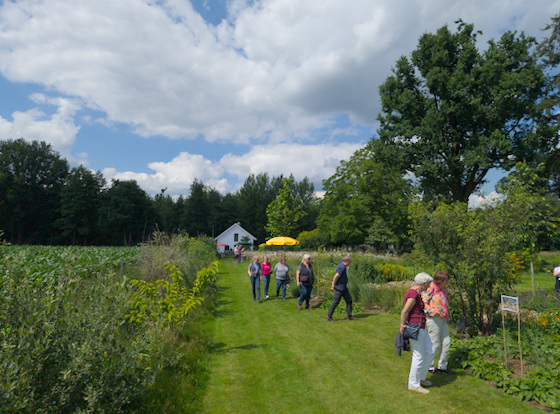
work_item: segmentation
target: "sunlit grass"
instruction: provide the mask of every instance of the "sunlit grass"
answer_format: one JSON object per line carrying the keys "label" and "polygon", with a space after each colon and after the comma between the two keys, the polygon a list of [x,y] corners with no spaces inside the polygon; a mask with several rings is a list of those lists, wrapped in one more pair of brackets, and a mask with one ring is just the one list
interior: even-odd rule
{"label": "sunlit grass", "polygon": [[357,312],[358,321],[346,321],[339,315],[334,323],[326,321],[326,310],[297,311],[296,300],[269,300],[262,303],[253,303],[250,284],[245,265],[239,265],[224,259],[220,278],[221,294],[217,316],[211,327],[213,342],[209,378],[202,413],[291,413],[295,412],[324,413],[409,413],[412,406],[417,411],[444,413],[536,413],[540,411],[526,403],[504,394],[457,368],[458,376],[432,375],[434,386],[428,397],[407,390],[407,380],[410,364],[410,353],[405,353],[401,358],[396,355],[394,340],[399,323],[399,315]]}

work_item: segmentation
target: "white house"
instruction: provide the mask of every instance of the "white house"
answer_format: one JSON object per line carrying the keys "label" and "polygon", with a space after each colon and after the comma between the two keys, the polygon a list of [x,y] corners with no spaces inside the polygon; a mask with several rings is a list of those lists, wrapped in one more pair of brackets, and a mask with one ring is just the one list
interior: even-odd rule
{"label": "white house", "polygon": [[223,254],[229,250],[233,250],[233,247],[244,239],[248,238],[249,245],[252,251],[253,246],[256,242],[256,238],[242,227],[238,221],[215,238],[218,246],[218,253]]}

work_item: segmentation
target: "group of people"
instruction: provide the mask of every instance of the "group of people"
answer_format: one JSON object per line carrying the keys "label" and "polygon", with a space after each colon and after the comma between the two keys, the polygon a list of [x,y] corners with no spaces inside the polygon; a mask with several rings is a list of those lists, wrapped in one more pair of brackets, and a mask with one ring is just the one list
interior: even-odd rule
{"label": "group of people", "polygon": [[[286,301],[286,293],[287,285],[289,282],[289,267],[286,262],[286,258],[282,257],[272,270],[272,267],[269,259],[266,255],[262,263],[259,262],[259,256],[255,255],[251,263],[248,268],[248,273],[250,277],[252,288],[253,300],[260,302],[269,298],[268,294],[271,275],[273,271],[276,277],[276,299],[279,299],[280,289],[282,289],[282,299]],[[260,281],[262,277],[263,283],[263,298],[261,299]]]}
{"label": "group of people", "polygon": [[[408,325],[414,326],[416,336],[407,339],[412,349],[412,359],[408,382],[408,389],[428,395],[429,390],[425,389],[433,384],[427,379],[428,372],[435,373],[455,374],[447,368],[450,344],[450,335],[448,326],[449,312],[447,286],[450,276],[444,271],[437,271],[433,277],[423,272],[416,275],[413,286],[405,292],[403,309],[401,313],[401,323],[396,342],[402,345],[405,341],[403,337]],[[253,300],[262,302],[260,294],[260,279],[263,278],[263,297],[267,300],[271,273],[275,273],[277,282],[276,289],[277,298],[282,287],[282,299],[286,300],[286,286],[289,281],[289,268],[284,257],[272,268],[267,256],[261,264],[256,254],[248,268],[252,286]],[[357,320],[352,315],[352,298],[348,290],[348,268],[352,261],[351,256],[345,256],[339,262],[330,288],[334,291],[333,300],[327,312],[327,321],[334,322],[333,315],[342,298],[345,300],[347,320]],[[305,253],[296,271],[296,281],[301,293],[297,303],[297,310],[310,309],[310,298],[315,279],[310,255]]]}
{"label": "group of people", "polygon": [[[448,295],[446,287],[449,281],[449,275],[443,271],[437,271],[433,278],[426,273],[420,273],[415,276],[414,285],[405,293],[403,309],[401,313],[401,323],[399,332],[397,336],[397,342],[402,342],[406,329],[416,330],[417,336],[408,338],[412,349],[412,359],[408,382],[408,389],[425,394],[430,393],[426,388],[433,384],[426,379],[428,372],[436,373],[455,374],[447,368],[450,343],[450,336],[448,326],[449,313],[448,300]],[[435,358],[439,352],[439,358]]]}
{"label": "group of people", "polygon": [[[262,263],[259,262],[259,256],[255,255],[248,269],[252,287],[253,300],[260,302],[269,298],[268,292],[270,283],[271,272],[274,272],[276,279],[276,298],[279,298],[280,289],[282,289],[282,299],[286,301],[286,286],[290,282],[289,271],[290,270],[285,257],[282,257],[273,270],[267,256],[265,256]],[[334,292],[333,302],[329,308],[327,316],[327,321],[335,321],[332,317],[335,310],[343,297],[346,304],[347,320],[357,320],[352,315],[352,299],[347,287],[348,281],[348,267],[351,263],[351,256],[346,256],[340,260],[335,273],[331,287]],[[298,310],[306,309],[311,311],[310,303],[311,293],[315,279],[313,271],[311,256],[305,253],[301,262],[298,266],[296,272],[296,281],[297,285],[300,289],[300,295],[298,299],[297,306]],[[260,284],[261,277],[263,281],[263,299],[261,299]]]}

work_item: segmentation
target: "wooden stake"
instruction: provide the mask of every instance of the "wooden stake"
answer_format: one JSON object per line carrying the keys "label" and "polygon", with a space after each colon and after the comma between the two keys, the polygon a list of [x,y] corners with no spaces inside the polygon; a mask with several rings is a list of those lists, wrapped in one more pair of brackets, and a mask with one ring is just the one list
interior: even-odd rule
{"label": "wooden stake", "polygon": [[503,328],[504,346],[504,359],[505,367],[507,370],[507,342],[506,335],[505,316],[505,312],[502,307],[502,324]]}
{"label": "wooden stake", "polygon": [[523,361],[522,354],[521,335],[520,315],[520,311],[518,311],[518,341],[519,345],[520,363],[520,373],[522,377],[523,375]]}

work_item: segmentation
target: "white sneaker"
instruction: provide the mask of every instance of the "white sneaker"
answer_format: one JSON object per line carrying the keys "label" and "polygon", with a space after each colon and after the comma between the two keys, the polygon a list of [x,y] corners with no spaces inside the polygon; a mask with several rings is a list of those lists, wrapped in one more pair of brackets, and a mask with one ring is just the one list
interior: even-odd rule
{"label": "white sneaker", "polygon": [[265,299],[269,299],[269,297],[270,296],[266,295]]}
{"label": "white sneaker", "polygon": [[429,387],[433,385],[432,384],[431,381],[427,380],[421,380],[420,382],[421,386],[425,387]]}
{"label": "white sneaker", "polygon": [[409,386],[408,389],[414,391],[424,394],[429,394],[430,392],[430,391],[420,386],[421,387],[413,387]]}

